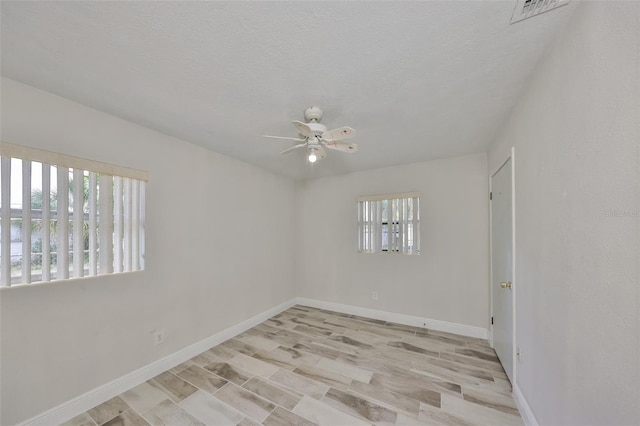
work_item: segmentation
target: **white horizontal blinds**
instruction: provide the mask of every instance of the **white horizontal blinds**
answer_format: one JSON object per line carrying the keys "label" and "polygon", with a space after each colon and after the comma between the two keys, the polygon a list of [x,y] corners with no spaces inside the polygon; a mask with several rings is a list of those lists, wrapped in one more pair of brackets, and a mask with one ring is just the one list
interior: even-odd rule
{"label": "white horizontal blinds", "polygon": [[114,272],[118,273],[123,271],[123,182],[122,184],[123,178],[114,175],[113,182],[114,180],[113,188],[114,218],[113,216],[114,228],[113,246],[114,248]]}
{"label": "white horizontal blinds", "polygon": [[408,254],[419,254],[419,211],[418,207],[419,193],[415,192],[391,194],[358,197],[358,217],[359,241],[358,246],[360,252],[380,252],[384,251]]}
{"label": "white horizontal blinds", "polygon": [[26,160],[22,160],[22,246],[22,255],[21,262],[22,270],[21,275],[22,279],[22,283],[31,283],[31,219],[32,215],[31,194],[31,161]]}
{"label": "white horizontal blinds", "polygon": [[68,219],[69,213],[68,203],[69,199],[69,170],[65,167],[57,167],[57,195],[56,246],[56,269],[57,279],[65,279],[69,277],[69,232],[68,227],[69,223]]}
{"label": "white horizontal blinds", "polygon": [[94,172],[89,172],[88,203],[89,218],[88,235],[88,239],[89,249],[88,247],[89,261],[88,274],[92,276],[97,275],[97,195],[97,174]]}
{"label": "white horizontal blinds", "polygon": [[11,196],[11,158],[2,156],[0,160],[1,190],[0,219],[0,246],[1,251],[0,256],[0,286],[11,286],[11,260],[10,256],[11,244],[10,240],[11,238],[10,228],[11,214],[10,202]]}
{"label": "white horizontal blinds", "polygon": [[98,184],[98,217],[99,239],[98,274],[108,274],[113,272],[113,177],[105,174],[100,174]]}
{"label": "white horizontal blinds", "polygon": [[73,211],[72,215],[73,221],[73,246],[72,250],[73,268],[73,277],[84,277],[84,207],[84,175],[83,170],[73,169]]}
{"label": "white horizontal blinds", "polygon": [[51,210],[51,167],[47,164],[42,164],[42,202],[41,206],[42,210],[42,221],[41,225],[42,239],[42,258],[41,262],[42,272],[42,281],[51,281]]}

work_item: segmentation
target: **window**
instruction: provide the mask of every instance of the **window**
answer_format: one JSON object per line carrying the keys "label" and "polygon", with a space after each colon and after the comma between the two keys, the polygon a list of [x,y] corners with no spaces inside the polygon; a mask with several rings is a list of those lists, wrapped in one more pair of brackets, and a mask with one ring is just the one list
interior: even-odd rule
{"label": "window", "polygon": [[365,253],[391,252],[407,254],[420,254],[419,193],[413,192],[411,193],[404,193],[368,196],[359,197],[357,201],[358,217],[358,252]]}
{"label": "window", "polygon": [[148,173],[140,171],[2,142],[0,146],[0,285],[5,286],[97,275],[140,270],[144,269],[145,189]]}

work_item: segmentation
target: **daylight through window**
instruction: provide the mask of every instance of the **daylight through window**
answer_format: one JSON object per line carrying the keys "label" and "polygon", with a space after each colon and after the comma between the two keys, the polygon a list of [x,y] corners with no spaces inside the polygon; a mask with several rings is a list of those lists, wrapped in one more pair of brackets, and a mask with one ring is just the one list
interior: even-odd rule
{"label": "daylight through window", "polygon": [[376,253],[381,252],[411,254],[420,254],[420,229],[419,192],[390,194],[359,197],[357,201],[358,217],[358,251],[362,253]]}
{"label": "daylight through window", "polygon": [[146,172],[15,145],[3,142],[1,146],[0,181],[0,285],[5,286],[113,273],[134,271],[144,269],[145,183],[148,179]]}

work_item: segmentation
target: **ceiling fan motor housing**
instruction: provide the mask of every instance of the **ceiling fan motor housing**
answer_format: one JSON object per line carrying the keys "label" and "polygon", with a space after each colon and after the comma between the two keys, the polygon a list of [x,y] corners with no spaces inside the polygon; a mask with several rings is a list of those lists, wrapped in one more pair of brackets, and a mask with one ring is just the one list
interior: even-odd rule
{"label": "ceiling fan motor housing", "polygon": [[313,106],[306,109],[305,109],[304,113],[305,121],[309,123],[322,121],[321,120],[323,115],[323,112],[319,107]]}
{"label": "ceiling fan motor housing", "polygon": [[308,122],[307,125],[311,130],[313,134],[319,137],[325,132],[327,131],[327,126],[324,125],[316,122]]}

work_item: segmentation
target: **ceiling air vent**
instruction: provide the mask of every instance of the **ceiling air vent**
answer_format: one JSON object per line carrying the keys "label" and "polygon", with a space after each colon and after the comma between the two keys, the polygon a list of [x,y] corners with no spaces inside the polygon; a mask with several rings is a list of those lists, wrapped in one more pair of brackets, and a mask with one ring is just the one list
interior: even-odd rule
{"label": "ceiling air vent", "polygon": [[570,0],[518,0],[511,19],[511,24],[512,24],[557,8],[568,4]]}

